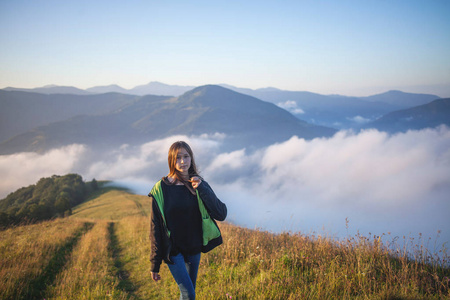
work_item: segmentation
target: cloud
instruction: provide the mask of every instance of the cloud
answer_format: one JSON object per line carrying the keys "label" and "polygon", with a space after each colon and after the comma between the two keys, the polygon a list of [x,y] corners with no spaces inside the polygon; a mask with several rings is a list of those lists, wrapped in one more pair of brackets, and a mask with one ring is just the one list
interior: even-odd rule
{"label": "cloud", "polygon": [[168,149],[173,142],[180,140],[186,140],[194,150],[195,155],[202,158],[201,162],[207,163],[214,158],[211,154],[217,152],[224,137],[223,133],[213,135],[202,135],[197,137],[177,136],[150,142],[136,147],[124,144],[117,149],[113,149],[109,152],[97,153],[83,145],[76,144],[52,150],[43,154],[23,152],[10,155],[0,155],[0,169],[3,179],[0,183],[0,198],[4,198],[9,193],[21,187],[36,183],[40,178],[55,175],[62,175],[72,172],[81,174],[86,181],[95,178],[99,180],[120,180],[126,182],[138,181],[143,182],[152,182],[168,173],[167,160]]}
{"label": "cloud", "polygon": [[270,187],[276,189],[287,198],[291,199],[296,196],[292,192],[300,189],[306,193],[314,195],[314,201],[326,204],[334,203],[339,204],[351,203],[354,205],[372,209],[383,209],[408,203],[412,204],[422,199],[437,184],[450,184],[450,165],[444,161],[450,156],[450,134],[446,128],[440,131],[427,130],[421,131],[413,131],[392,136],[375,130],[368,130],[356,135],[350,132],[342,131],[329,139],[318,139],[307,141],[294,137],[287,142],[269,147],[261,158],[262,177],[268,182]]}
{"label": "cloud", "polygon": [[300,108],[298,106],[296,102],[292,100],[286,100],[288,101],[278,103],[277,105],[282,108],[294,114],[303,114],[306,112]]}
{"label": "cloud", "polygon": [[225,167],[231,169],[237,169],[242,168],[245,164],[245,149],[240,150],[229,153],[226,153],[220,154],[214,159],[208,167],[212,171]]}
{"label": "cloud", "polygon": [[[220,192],[228,196],[237,213],[236,220],[244,220],[247,226],[254,224],[274,230],[320,229],[322,226],[334,232],[345,233],[345,218],[349,217],[355,230],[383,233],[390,231],[402,235],[423,233],[433,237],[438,230],[449,228],[450,224],[446,215],[450,208],[450,132],[448,128],[442,127],[436,130],[410,131],[406,133],[391,135],[373,130],[364,131],[358,134],[347,131],[341,131],[331,138],[308,141],[294,137],[284,143],[276,144],[244,157],[240,156],[238,160],[248,162],[242,167],[243,175],[248,168],[253,170],[252,175],[240,177],[224,186],[219,186]],[[450,232],[444,232],[445,238],[450,241]],[[227,170],[222,169],[220,174],[226,174]],[[236,175],[240,173],[230,167]]]}
{"label": "cloud", "polygon": [[82,145],[75,144],[57,149],[54,149],[43,154],[32,153],[30,152],[18,153],[10,155],[0,155],[0,174],[2,174],[2,179],[0,182],[0,198],[4,198],[9,193],[21,187],[36,183],[41,177],[48,177],[57,174],[64,175],[71,172],[83,155],[87,154],[87,148]]}
{"label": "cloud", "polygon": [[350,117],[346,119],[352,121],[359,124],[362,124],[372,121],[372,120],[368,118],[364,118],[364,117],[357,115],[359,116],[357,116],[350,118]]}
{"label": "cloud", "polygon": [[345,217],[350,218],[350,229],[376,233],[395,232],[399,235],[406,235],[410,232],[433,236],[438,229],[443,230],[443,238],[450,241],[450,233],[445,231],[450,225],[447,214],[450,209],[450,130],[446,127],[390,135],[376,130],[368,130],[357,133],[342,130],[330,138],[319,138],[308,141],[297,137],[252,152],[242,149],[224,153],[226,139],[223,135],[177,136],[153,141],[136,147],[125,145],[108,153],[96,153],[81,145],[73,145],[51,151],[44,154],[22,153],[0,157],[0,170],[6,179],[0,184],[0,193],[2,197],[20,187],[35,183],[40,177],[76,172],[86,179],[115,180],[131,187],[138,193],[146,195],[154,183],[168,173],[167,158],[168,147],[176,140],[185,140],[192,146],[202,176],[211,184],[219,197],[229,206],[229,221],[252,228],[259,227],[273,231],[288,230],[299,231],[318,230],[323,227],[334,234],[341,235],[346,232]]}

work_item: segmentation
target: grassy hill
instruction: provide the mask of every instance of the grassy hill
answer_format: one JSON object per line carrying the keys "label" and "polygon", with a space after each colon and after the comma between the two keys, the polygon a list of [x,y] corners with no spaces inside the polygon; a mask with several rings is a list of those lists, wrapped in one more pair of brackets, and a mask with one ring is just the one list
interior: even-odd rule
{"label": "grassy hill", "polygon": [[[378,237],[355,236],[339,242],[318,236],[287,233],[277,235],[266,232],[247,229],[221,222],[220,227],[224,237],[224,244],[202,257],[197,286],[198,299],[450,299],[449,284],[450,270],[442,267],[450,262],[445,254],[443,260],[428,254],[418,241],[414,251],[415,261],[409,260],[404,246],[392,252],[393,246]],[[130,194],[126,191],[112,188],[103,188],[84,203],[74,208],[71,217],[11,228],[0,232],[0,299],[177,299],[178,289],[165,264],[161,269],[162,282],[154,283],[151,279],[149,257],[149,197]]]}

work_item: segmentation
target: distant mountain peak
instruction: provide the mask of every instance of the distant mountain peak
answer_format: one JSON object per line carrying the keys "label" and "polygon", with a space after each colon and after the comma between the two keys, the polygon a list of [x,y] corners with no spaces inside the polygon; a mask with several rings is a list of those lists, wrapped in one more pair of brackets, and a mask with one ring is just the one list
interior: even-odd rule
{"label": "distant mountain peak", "polygon": [[205,85],[197,87],[183,94],[182,97],[185,96],[189,96],[193,95],[197,96],[201,94],[203,95],[207,95],[216,94],[217,96],[234,95],[239,95],[244,96],[247,98],[254,98],[254,97],[231,90],[222,86],[218,85],[208,84],[210,85]]}
{"label": "distant mountain peak", "polygon": [[[151,81],[146,85],[159,85],[168,86],[170,85],[159,81]],[[177,86],[179,85],[174,85]]]}
{"label": "distant mountain peak", "polygon": [[224,87],[218,85],[208,84],[209,85],[205,85],[199,86],[193,89],[192,91],[205,90],[220,90],[225,91],[223,90],[231,91],[231,90]]}
{"label": "distant mountain peak", "polygon": [[264,87],[266,88],[261,88],[257,89],[257,91],[266,92],[276,92],[281,91],[280,89],[272,87]]}
{"label": "distant mountain peak", "polygon": [[149,94],[153,95],[176,96],[182,95],[184,93],[196,87],[191,86],[185,86],[169,85],[159,82],[153,81],[146,84],[137,86],[130,90],[129,90],[132,94],[139,95],[149,95]]}
{"label": "distant mountain peak", "polygon": [[428,94],[423,94],[409,93],[397,90],[391,90],[384,93],[374,95],[366,97],[361,97],[359,98],[367,101],[378,102],[382,102],[397,106],[399,109],[412,107],[421,105],[426,104],[432,101],[440,98],[439,96]]}
{"label": "distant mountain peak", "polygon": [[368,97],[380,96],[384,95],[385,96],[389,95],[390,96],[409,96],[407,95],[414,96],[420,96],[427,95],[431,96],[436,97],[436,99],[440,98],[439,96],[427,94],[419,93],[414,93],[406,92],[399,90],[389,90],[389,91],[382,93],[373,95]]}
{"label": "distant mountain peak", "polygon": [[110,84],[112,85],[102,86],[97,86],[86,89],[86,91],[93,93],[99,93],[97,94],[104,93],[108,93],[112,92],[121,93],[128,93],[128,90],[123,88],[116,84]]}
{"label": "distant mountain peak", "polygon": [[195,98],[207,95],[215,94],[218,95],[223,95],[229,93],[234,93],[238,94],[238,93],[223,87],[216,85],[204,85],[192,89],[184,93],[178,98],[182,100],[189,98]]}

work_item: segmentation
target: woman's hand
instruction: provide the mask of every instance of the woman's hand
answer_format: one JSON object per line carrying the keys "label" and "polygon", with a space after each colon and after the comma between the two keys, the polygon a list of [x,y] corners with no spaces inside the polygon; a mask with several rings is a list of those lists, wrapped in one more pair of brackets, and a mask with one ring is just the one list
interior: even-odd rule
{"label": "woman's hand", "polygon": [[155,282],[159,282],[157,281],[161,280],[161,275],[160,277],[159,273],[157,273],[151,272],[152,278]]}
{"label": "woman's hand", "polygon": [[191,178],[190,181],[192,185],[192,187],[196,190],[200,184],[202,182],[200,178],[196,176],[195,176]]}

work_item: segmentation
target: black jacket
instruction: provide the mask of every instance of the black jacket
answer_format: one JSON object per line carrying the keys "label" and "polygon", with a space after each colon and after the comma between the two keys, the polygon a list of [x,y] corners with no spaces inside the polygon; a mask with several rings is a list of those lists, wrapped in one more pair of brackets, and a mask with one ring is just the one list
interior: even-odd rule
{"label": "black jacket", "polygon": [[[169,264],[173,264],[169,257],[172,246],[171,240],[169,236],[168,230],[165,225],[159,208],[157,202],[151,193],[147,196],[152,197],[150,231],[151,251],[150,255],[151,267],[152,272],[158,273],[162,262],[163,261]],[[227,206],[217,198],[214,192],[207,182],[202,180],[201,184],[197,188],[199,195],[203,202],[210,216],[215,224],[215,220],[221,221],[225,220],[227,213]],[[202,252],[205,253],[220,245],[223,241],[221,236],[212,240],[206,246],[202,246]],[[164,183],[171,185],[166,178],[163,178]],[[164,195],[164,186],[162,183],[161,187]]]}

